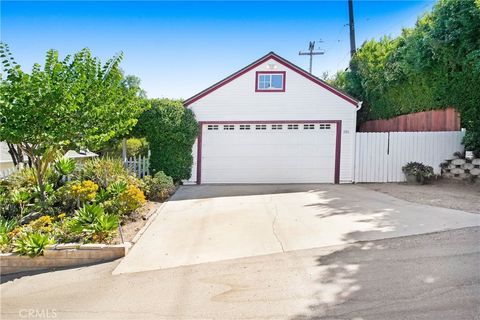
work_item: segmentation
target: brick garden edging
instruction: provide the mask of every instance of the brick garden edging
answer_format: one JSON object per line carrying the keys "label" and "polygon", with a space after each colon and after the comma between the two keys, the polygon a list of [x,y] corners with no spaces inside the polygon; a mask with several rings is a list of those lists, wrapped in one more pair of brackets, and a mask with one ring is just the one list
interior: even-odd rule
{"label": "brick garden edging", "polygon": [[132,244],[128,243],[117,245],[93,244],[72,244],[60,244],[48,246],[44,251],[44,255],[32,258],[25,256],[20,256],[12,253],[0,254],[0,275],[4,275],[27,271],[34,271],[57,268],[72,267],[102,262],[111,261],[125,256]]}

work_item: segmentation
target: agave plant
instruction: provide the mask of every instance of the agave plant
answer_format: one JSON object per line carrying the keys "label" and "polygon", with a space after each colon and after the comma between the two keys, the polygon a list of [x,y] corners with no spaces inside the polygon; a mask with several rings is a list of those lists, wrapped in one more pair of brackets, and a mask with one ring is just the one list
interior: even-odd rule
{"label": "agave plant", "polygon": [[67,176],[71,174],[75,171],[76,167],[76,162],[72,159],[67,158],[63,157],[65,158],[61,158],[55,162],[54,167],[54,168],[57,172],[59,174],[63,176]]}
{"label": "agave plant", "polygon": [[33,233],[28,233],[20,236],[16,240],[14,244],[13,252],[23,255],[27,255],[33,257],[43,254],[45,247],[50,244],[54,243],[53,239],[49,235],[35,232]]}
{"label": "agave plant", "polygon": [[105,242],[115,233],[119,225],[119,220],[117,216],[113,215],[105,214],[104,209],[98,205],[86,205],[78,210],[73,218],[70,226],[72,231],[83,233],[87,241],[93,240],[95,242]]}
{"label": "agave plant", "polygon": [[13,191],[11,195],[11,201],[19,206],[20,214],[21,217],[23,217],[24,210],[26,205],[29,203],[32,198],[32,194],[31,193],[24,189],[19,189],[14,191]]}
{"label": "agave plant", "polygon": [[126,182],[124,181],[117,181],[113,183],[107,188],[108,193],[114,196],[118,195],[122,193],[126,190],[128,186]]}

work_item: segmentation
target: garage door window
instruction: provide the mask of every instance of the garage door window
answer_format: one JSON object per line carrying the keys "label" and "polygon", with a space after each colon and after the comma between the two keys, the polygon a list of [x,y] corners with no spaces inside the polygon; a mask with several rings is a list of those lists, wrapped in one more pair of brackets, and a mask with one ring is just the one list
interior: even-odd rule
{"label": "garage door window", "polygon": [[262,125],[256,125],[255,128],[257,130],[266,130],[266,125],[264,124],[260,124]]}
{"label": "garage door window", "polygon": [[322,130],[326,129],[330,129],[331,128],[331,124],[320,124],[319,127],[319,129],[324,129]]}
{"label": "garage door window", "polygon": [[218,125],[208,125],[207,128],[209,130],[218,130]]}
{"label": "garage door window", "polygon": [[224,125],[223,128],[225,130],[234,130],[234,125]]}
{"label": "garage door window", "polygon": [[311,130],[315,128],[315,125],[313,124],[304,124],[304,130]]}
{"label": "garage door window", "polygon": [[250,130],[250,125],[240,125],[240,130]]}
{"label": "garage door window", "polygon": [[290,130],[297,130],[298,128],[298,124],[289,124],[287,128]]}
{"label": "garage door window", "polygon": [[271,126],[272,130],[282,130],[283,126],[280,124],[274,124]]}

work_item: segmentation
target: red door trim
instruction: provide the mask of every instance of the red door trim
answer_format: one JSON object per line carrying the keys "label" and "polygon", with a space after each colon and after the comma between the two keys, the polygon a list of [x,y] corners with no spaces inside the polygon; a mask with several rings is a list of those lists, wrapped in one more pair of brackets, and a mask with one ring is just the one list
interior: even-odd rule
{"label": "red door trim", "polygon": [[201,184],[202,153],[202,146],[203,126],[210,124],[219,124],[217,125],[226,124],[277,124],[316,123],[335,123],[336,125],[335,169],[334,172],[334,183],[338,184],[340,180],[340,168],[341,146],[342,120],[268,120],[262,121],[260,120],[250,121],[199,121],[200,128],[199,133],[197,140],[197,169],[196,176],[197,180],[196,183]]}

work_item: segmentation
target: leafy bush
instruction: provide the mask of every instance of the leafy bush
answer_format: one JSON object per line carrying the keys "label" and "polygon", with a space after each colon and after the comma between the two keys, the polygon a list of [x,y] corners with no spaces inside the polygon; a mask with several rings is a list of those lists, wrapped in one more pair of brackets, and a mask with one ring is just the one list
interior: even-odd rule
{"label": "leafy bush", "polygon": [[119,203],[122,209],[122,213],[126,213],[134,211],[143,205],[146,201],[144,193],[137,187],[133,185],[129,185],[126,190],[119,195],[118,200],[119,198]]}
{"label": "leafy bush", "polygon": [[120,159],[104,158],[96,158],[85,161],[82,168],[78,171],[77,178],[80,180],[90,180],[94,182],[103,188],[107,188],[111,184],[120,180],[126,181],[130,178],[131,174],[124,166],[122,161]]}
{"label": "leafy bush", "polygon": [[43,254],[43,251],[47,245],[54,243],[53,239],[47,234],[37,233],[37,232],[29,233],[23,234],[15,240],[13,247],[13,252],[23,255],[27,255],[33,257]]}
{"label": "leafy bush", "polygon": [[198,133],[198,125],[195,119],[194,113],[189,109],[185,108],[181,102],[165,99],[155,99],[151,101],[152,108],[142,114],[135,129],[138,135],[146,136],[151,151],[150,168],[153,173],[161,171],[172,177],[174,181],[179,181],[190,178],[193,160],[192,153],[192,148]]}
{"label": "leafy bush", "polygon": [[108,242],[116,233],[119,223],[118,217],[114,215],[105,214],[104,209],[98,205],[86,205],[77,211],[70,223],[70,230],[77,233],[81,233],[83,235],[83,239],[87,242]]}
{"label": "leafy bush", "polygon": [[424,163],[414,162],[408,162],[407,164],[402,167],[402,172],[403,171],[405,175],[411,175],[416,176],[418,182],[425,183],[430,179],[435,176],[434,175],[433,167],[422,164]]}
{"label": "leafy bush", "polygon": [[[143,156],[147,156],[149,147],[148,143],[146,138],[130,138],[126,140],[126,145],[127,157],[136,157],[140,155]],[[108,156],[120,158],[124,155],[122,154],[123,150],[123,142],[117,142],[112,146],[108,147],[107,149],[102,151],[104,155],[108,155]]]}
{"label": "leafy bush", "polygon": [[96,196],[96,192],[98,191],[99,187],[96,183],[90,180],[85,180],[87,181],[78,182],[80,181],[75,181],[68,185],[68,189],[71,194],[74,198],[78,199],[79,202],[82,203],[94,200]]}
{"label": "leafy bush", "polygon": [[0,252],[6,252],[10,251],[11,247],[11,239],[9,235],[9,233],[13,231],[17,224],[17,221],[12,219],[10,220],[0,217]]}
{"label": "leafy bush", "polygon": [[166,175],[163,171],[159,171],[153,177],[149,176],[144,177],[145,187],[145,192],[146,196],[149,200],[156,201],[162,201],[166,199],[173,191],[175,187],[172,177]]}

